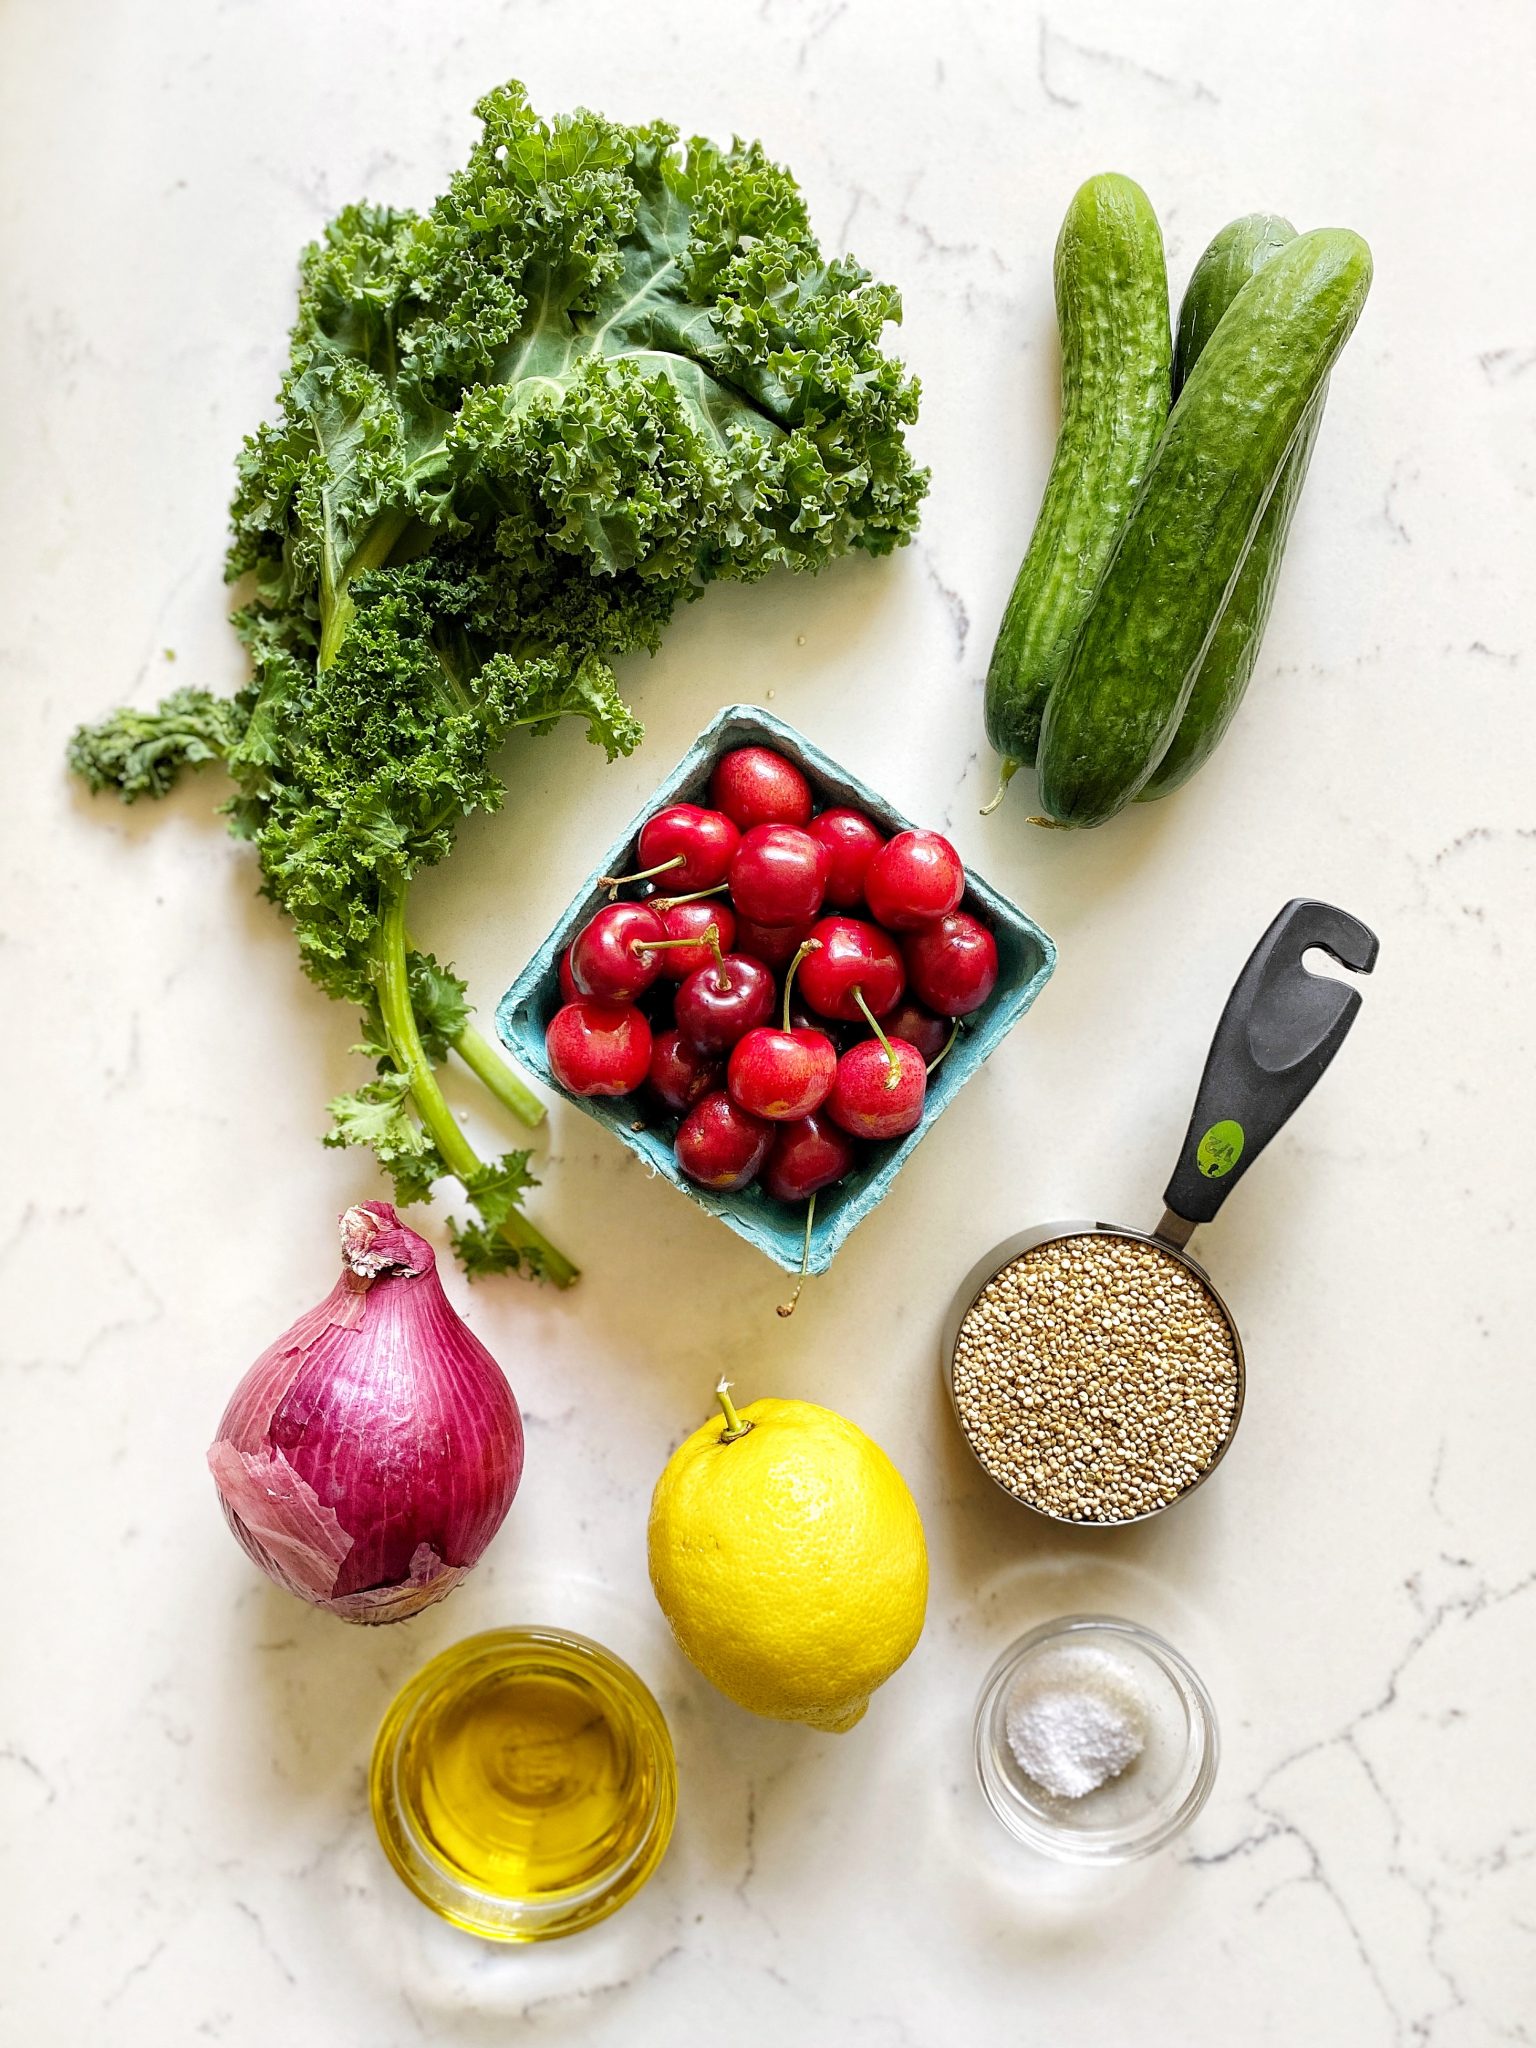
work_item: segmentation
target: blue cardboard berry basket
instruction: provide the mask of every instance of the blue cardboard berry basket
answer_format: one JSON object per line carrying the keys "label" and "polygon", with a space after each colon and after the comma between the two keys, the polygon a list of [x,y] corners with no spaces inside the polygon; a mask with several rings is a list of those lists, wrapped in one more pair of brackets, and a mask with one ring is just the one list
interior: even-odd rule
{"label": "blue cardboard berry basket", "polygon": [[[575,894],[556,926],[508,990],[496,1011],[499,1035],[518,1062],[609,1130],[658,1174],[787,1271],[798,1272],[804,1245],[803,1210],[777,1202],[756,1184],[735,1193],[712,1192],[689,1181],[677,1167],[668,1124],[635,1129],[641,1099],[572,1097],[554,1079],[545,1051],[545,1029],[560,1004],[558,960],[580,928],[608,897],[600,879],[637,866],[636,843],[641,826],[656,812],[677,801],[708,802],[707,785],[718,757],[736,747],[755,743],[775,748],[802,768],[821,803],[849,805],[868,813],[888,835],[909,828],[912,822],[784,722],[756,706],[737,704],[720,711]],[[850,1232],[878,1206],[915,1148],[971,1076],[1030,1007],[1055,967],[1055,946],[1034,922],[968,867],[965,906],[992,928],[999,951],[999,980],[986,1004],[965,1021],[959,1037],[931,1079],[923,1119],[908,1136],[869,1147],[867,1163],[818,1196],[807,1270],[823,1273]]]}

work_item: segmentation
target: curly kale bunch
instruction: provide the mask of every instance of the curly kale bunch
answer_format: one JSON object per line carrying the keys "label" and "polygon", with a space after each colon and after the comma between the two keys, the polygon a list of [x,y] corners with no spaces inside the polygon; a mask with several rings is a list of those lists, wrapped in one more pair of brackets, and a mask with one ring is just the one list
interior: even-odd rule
{"label": "curly kale bunch", "polygon": [[302,257],[299,309],[277,416],[244,445],[227,570],[253,590],[235,621],[251,655],[251,679],[233,700],[182,689],[151,713],[127,709],[74,735],[69,759],[94,789],[161,796],[184,766],[219,759],[234,780],[230,829],[255,844],[266,894],[293,920],[306,970],[326,991],[361,1007],[374,1079],[333,1105],[329,1144],[371,1144],[402,1201],[425,1200],[437,1177],[456,1176],[480,1214],[454,1238],[471,1273],[518,1267],[567,1284],[576,1270],[520,1212],[528,1154],[481,1162],[448,1109],[434,1069],[452,1050],[526,1123],[543,1115],[536,1100],[471,1024],[462,982],[407,941],[404,900],[412,875],[449,853],[460,818],[503,800],[493,758],[509,736],[575,716],[612,760],[642,736],[614,685],[615,658],[656,644],[675,607],[717,577],[754,578],[776,566],[814,570],[852,547],[880,555],[910,537],[926,481],[904,446],[918,387],[879,346],[900,299],[851,261],[822,258],[793,179],[754,146],[685,145],[665,123],[630,129],[583,111],[544,123],[514,82],[481,100],[482,138],[431,212],[349,206]]}

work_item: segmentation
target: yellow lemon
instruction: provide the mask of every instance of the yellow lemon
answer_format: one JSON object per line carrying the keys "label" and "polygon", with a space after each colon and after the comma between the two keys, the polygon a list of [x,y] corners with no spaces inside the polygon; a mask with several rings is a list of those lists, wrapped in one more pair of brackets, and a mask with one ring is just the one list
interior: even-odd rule
{"label": "yellow lemon", "polygon": [[909,1490],[886,1454],[848,1420],[816,1404],[764,1398],[737,1412],[722,1386],[723,1417],[704,1424],[676,1450],[656,1485],[649,1518],[649,1569],[656,1596],[686,1657],[730,1699],[759,1714],[843,1733],[863,1716],[871,1693],[909,1656],[921,1633],[927,1598],[927,1557],[921,1521]]}

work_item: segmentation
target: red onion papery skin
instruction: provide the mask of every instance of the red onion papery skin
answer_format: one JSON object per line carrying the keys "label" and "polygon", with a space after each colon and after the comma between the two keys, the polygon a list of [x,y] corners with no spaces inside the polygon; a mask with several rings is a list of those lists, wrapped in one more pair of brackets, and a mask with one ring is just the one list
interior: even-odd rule
{"label": "red onion papery skin", "polygon": [[379,1623],[404,1619],[443,1598],[476,1563],[507,1513],[522,1475],[524,1444],[519,1407],[499,1366],[450,1306],[437,1274],[433,1249],[382,1202],[350,1208],[341,1220],[344,1269],[333,1292],[268,1348],[244,1376],[227,1407],[207,1457],[227,1520],[246,1553],[280,1586],[350,1622]]}

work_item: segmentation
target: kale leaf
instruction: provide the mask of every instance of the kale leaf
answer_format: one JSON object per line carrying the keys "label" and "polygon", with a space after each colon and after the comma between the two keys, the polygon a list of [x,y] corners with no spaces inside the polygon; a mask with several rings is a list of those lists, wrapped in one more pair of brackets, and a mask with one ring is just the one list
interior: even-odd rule
{"label": "kale leaf", "polygon": [[239,703],[194,688],[175,691],[153,711],[121,710],[100,727],[79,727],[68,745],[68,765],[85,780],[94,793],[110,787],[128,804],[145,795],[158,798],[168,792],[184,767],[228,758],[244,729],[243,709]]}
{"label": "kale leaf", "polygon": [[822,257],[794,180],[755,145],[681,144],[667,124],[628,128],[584,111],[542,122],[514,82],[480,101],[481,139],[431,211],[348,206],[304,254],[290,360],[274,418],[248,439],[239,459],[227,571],[251,592],[235,619],[251,657],[251,681],[233,700],[182,689],[153,712],[126,710],[73,736],[70,762],[94,788],[161,796],[183,767],[219,759],[233,778],[229,826],[256,847],[264,891],[293,921],[304,967],[325,990],[364,1009],[377,1077],[334,1105],[330,1143],[370,1143],[406,1201],[448,1172],[465,1184],[482,1218],[454,1235],[471,1271],[521,1268],[566,1283],[575,1271],[521,1213],[526,1155],[483,1166],[450,1113],[434,1071],[451,1049],[517,1114],[536,1121],[539,1105],[470,1024],[462,983],[407,944],[403,900],[413,874],[447,856],[462,818],[504,800],[495,757],[509,737],[577,717],[609,759],[631,752],[642,736],[615,683],[615,661],[656,647],[673,610],[717,578],[752,579],[775,567],[815,570],[850,548],[881,555],[911,537],[926,482],[905,447],[918,387],[879,345],[900,299],[851,260]]}

